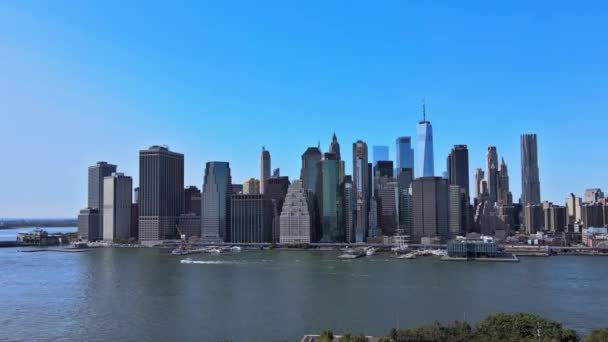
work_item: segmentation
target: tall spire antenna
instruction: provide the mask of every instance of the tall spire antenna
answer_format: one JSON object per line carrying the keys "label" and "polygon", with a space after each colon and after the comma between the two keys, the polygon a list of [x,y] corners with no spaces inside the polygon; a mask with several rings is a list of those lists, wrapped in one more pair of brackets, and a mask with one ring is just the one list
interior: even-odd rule
{"label": "tall spire antenna", "polygon": [[426,122],[426,114],[425,103],[425,99],[424,97],[422,102],[423,117],[423,121]]}

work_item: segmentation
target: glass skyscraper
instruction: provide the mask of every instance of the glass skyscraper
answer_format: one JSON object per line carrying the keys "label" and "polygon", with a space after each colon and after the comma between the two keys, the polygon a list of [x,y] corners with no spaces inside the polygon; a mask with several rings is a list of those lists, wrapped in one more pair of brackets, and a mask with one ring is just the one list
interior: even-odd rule
{"label": "glass skyscraper", "polygon": [[201,195],[202,229],[202,238],[206,240],[222,240],[226,242],[230,241],[230,225],[229,221],[230,215],[230,197],[232,193],[232,182],[230,168],[228,162],[220,162],[214,161],[206,163],[204,179],[203,191]]}
{"label": "glass skyscraper", "polygon": [[388,161],[389,159],[389,147],[384,145],[375,145],[371,148],[373,148],[373,166],[375,167],[378,161]]}
{"label": "glass skyscraper", "polygon": [[420,121],[417,127],[417,148],[416,177],[434,177],[434,166],[433,143],[432,124],[426,120],[425,107],[423,103],[423,121]]}
{"label": "glass skyscraper", "polygon": [[414,151],[411,144],[411,137],[404,136],[396,138],[396,166],[398,171],[402,168],[409,168],[414,169]]}
{"label": "glass skyscraper", "polygon": [[341,229],[343,225],[342,222],[343,214],[342,209],[342,188],[344,180],[344,162],[333,159],[328,159],[327,156],[332,154],[327,154],[325,159],[317,163],[317,196],[319,203],[319,210],[321,226],[321,242],[336,242],[343,241],[344,235]]}

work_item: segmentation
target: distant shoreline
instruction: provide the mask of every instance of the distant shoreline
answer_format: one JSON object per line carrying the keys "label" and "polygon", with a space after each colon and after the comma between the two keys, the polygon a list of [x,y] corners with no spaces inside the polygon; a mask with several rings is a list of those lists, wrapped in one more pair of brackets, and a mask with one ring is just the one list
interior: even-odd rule
{"label": "distant shoreline", "polygon": [[5,229],[12,229],[28,227],[53,228],[56,227],[76,227],[78,222],[74,219],[62,219],[60,220],[54,219],[52,220],[28,220],[0,221],[0,230]]}

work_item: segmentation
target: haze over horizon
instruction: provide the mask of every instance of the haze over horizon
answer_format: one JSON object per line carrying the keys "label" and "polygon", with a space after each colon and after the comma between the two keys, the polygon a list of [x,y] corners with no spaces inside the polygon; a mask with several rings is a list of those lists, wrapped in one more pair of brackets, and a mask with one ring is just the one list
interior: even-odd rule
{"label": "haze over horizon", "polygon": [[86,204],[87,167],[103,160],[118,165],[118,171],[133,177],[134,187],[138,182],[138,150],[164,144],[185,155],[185,184],[201,187],[205,161],[217,160],[230,161],[234,184],[259,175],[259,153],[263,145],[271,152],[272,166],[291,179],[299,178],[301,153],[319,142],[325,152],[335,129],[348,175],[352,173],[352,143],[360,138],[370,146],[388,145],[393,160],[397,136],[415,136],[416,123],[421,119],[421,100],[426,98],[427,118],[433,124],[435,173],[438,177],[445,169],[447,154],[454,144],[468,144],[471,187],[475,168],[485,168],[486,147],[494,145],[509,167],[511,190],[516,202],[521,192],[519,135],[523,133],[537,133],[542,199],[561,204],[571,191],[580,196],[586,188],[608,188],[604,140],[608,123],[608,54],[606,18],[607,4],[600,1],[567,2],[563,1],[513,1],[500,4],[480,1],[449,3],[387,1],[383,3],[310,1],[299,5],[275,1],[258,4],[236,1],[217,3],[192,2],[183,7],[153,6],[146,2],[73,3],[68,1],[40,2],[5,2],[0,4],[0,93],[1,143],[5,148],[0,169],[0,217],[55,218],[75,217]]}

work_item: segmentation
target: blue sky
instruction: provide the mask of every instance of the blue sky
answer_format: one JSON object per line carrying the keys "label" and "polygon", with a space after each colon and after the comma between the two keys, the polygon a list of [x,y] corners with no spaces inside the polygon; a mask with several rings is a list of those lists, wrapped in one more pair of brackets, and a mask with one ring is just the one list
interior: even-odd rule
{"label": "blue sky", "polygon": [[4,146],[0,167],[0,217],[73,217],[86,203],[86,167],[101,159],[114,163],[137,183],[138,150],[153,144],[166,144],[185,155],[186,183],[201,186],[204,164],[208,160],[229,160],[235,183],[258,174],[259,151],[264,145],[272,154],[272,165],[291,178],[299,176],[300,154],[319,141],[325,151],[335,129],[350,172],[353,141],[360,138],[371,145],[389,145],[393,157],[396,136],[413,135],[421,114],[421,98],[426,98],[427,116],[434,126],[436,174],[445,169],[445,159],[453,144],[469,145],[471,174],[484,164],[486,147],[493,144],[510,167],[511,187],[515,199],[521,192],[519,134],[530,132],[538,133],[542,198],[561,203],[569,192],[581,193],[586,187],[608,188],[605,140],[608,121],[608,6],[605,2],[567,1],[222,1],[213,2],[59,1],[4,1],[0,3],[0,143]]}

